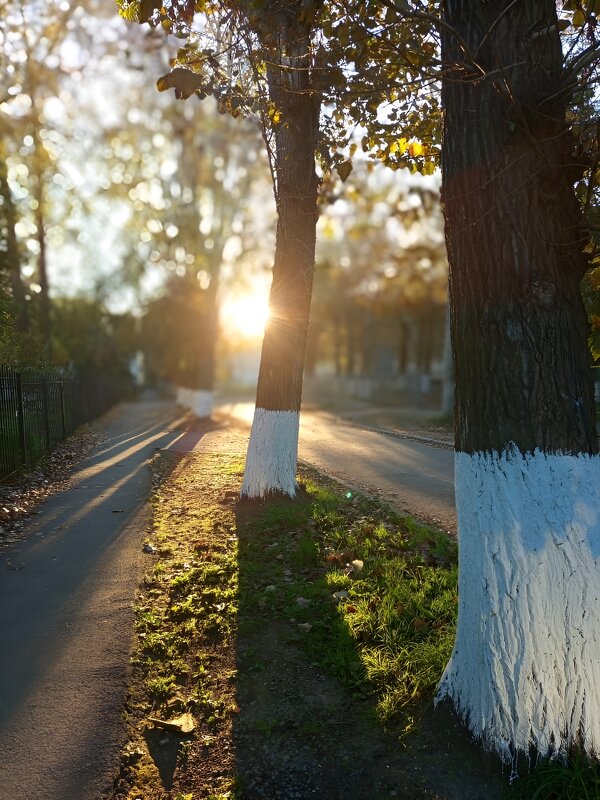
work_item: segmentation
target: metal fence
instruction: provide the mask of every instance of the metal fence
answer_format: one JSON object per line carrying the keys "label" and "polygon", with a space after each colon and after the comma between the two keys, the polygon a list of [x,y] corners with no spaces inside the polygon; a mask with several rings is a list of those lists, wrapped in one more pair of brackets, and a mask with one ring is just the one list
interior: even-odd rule
{"label": "metal fence", "polygon": [[0,481],[5,480],[15,473],[31,466],[73,432],[78,426],[99,416],[118,401],[123,395],[124,387],[117,382],[96,379],[84,380],[61,376],[55,372],[29,369],[19,371],[0,365]]}

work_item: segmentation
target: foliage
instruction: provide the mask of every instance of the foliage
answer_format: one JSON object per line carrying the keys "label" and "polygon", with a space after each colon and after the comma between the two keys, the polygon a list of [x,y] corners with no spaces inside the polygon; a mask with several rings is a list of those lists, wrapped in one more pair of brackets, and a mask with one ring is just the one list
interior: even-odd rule
{"label": "foliage", "polygon": [[149,304],[142,320],[142,347],[145,357],[145,363],[151,380],[157,378],[168,381],[176,385],[197,388],[197,378],[203,362],[212,358],[211,311],[211,299],[207,291],[201,287],[194,274],[180,277],[174,276],[168,281],[163,295]]}
{"label": "foliage", "polygon": [[55,365],[70,370],[83,377],[101,375],[106,377],[129,378],[128,364],[140,347],[136,321],[128,315],[115,315],[108,313],[98,301],[82,298],[56,298],[53,308],[53,349]]}
{"label": "foliage", "polygon": [[525,777],[517,778],[505,795],[506,800],[575,800],[596,800],[600,795],[600,765],[596,762],[591,762],[575,754],[564,763],[559,759],[545,760],[534,766],[530,773]]}
{"label": "foliage", "polygon": [[586,310],[591,328],[589,343],[591,352],[594,359],[600,359],[600,265],[590,270],[586,275],[582,283],[582,293]]}
{"label": "foliage", "polygon": [[418,342],[422,358],[419,364],[426,373],[437,350],[441,356],[447,297],[447,265],[438,195],[438,181],[433,177],[426,181],[406,175],[392,175],[382,165],[359,161],[342,197],[334,192],[322,213],[309,338],[308,368],[318,359],[335,362],[337,373],[355,374],[377,369],[390,371],[390,365],[376,364],[375,346],[386,349],[386,360],[393,359],[401,373],[405,370],[409,337]]}

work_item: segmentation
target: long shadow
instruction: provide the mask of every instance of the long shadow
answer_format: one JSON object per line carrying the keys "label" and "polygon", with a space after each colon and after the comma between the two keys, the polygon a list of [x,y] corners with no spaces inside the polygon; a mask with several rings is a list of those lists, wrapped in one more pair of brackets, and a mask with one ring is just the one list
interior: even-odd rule
{"label": "long shadow", "polygon": [[232,721],[237,795],[242,800],[279,800],[319,798],[330,800],[379,800],[385,798],[456,800],[495,800],[502,795],[501,763],[470,744],[462,727],[449,710],[429,703],[419,709],[420,717],[413,733],[402,738],[385,732],[375,713],[375,703],[365,678],[356,643],[336,606],[321,557],[310,546],[309,500],[301,502],[274,501],[269,504],[239,503],[236,515],[239,563],[239,624],[236,651],[238,675],[237,703],[242,712]]}
{"label": "long shadow", "polygon": [[[161,436],[153,435],[149,445],[140,445],[133,458],[125,462],[130,451],[124,443],[121,458],[113,454],[110,466],[93,472],[93,480],[84,486],[80,480],[42,505],[26,540],[3,552],[0,558],[0,670],[0,723],[6,722],[39,679],[58,657],[66,641],[64,626],[77,616],[78,609],[94,591],[106,554],[114,545],[126,540],[128,529],[152,487],[147,459],[154,449],[169,444],[178,433],[170,431]],[[83,466],[84,474],[90,470],[90,463]],[[149,431],[155,431],[161,426],[155,425]]]}

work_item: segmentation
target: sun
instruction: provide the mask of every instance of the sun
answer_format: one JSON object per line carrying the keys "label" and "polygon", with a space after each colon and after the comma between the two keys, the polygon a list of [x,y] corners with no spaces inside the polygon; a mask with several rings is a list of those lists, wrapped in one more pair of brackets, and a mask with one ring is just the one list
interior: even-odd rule
{"label": "sun", "polygon": [[269,315],[268,299],[266,294],[249,293],[241,295],[231,295],[224,300],[221,307],[221,324],[225,334],[229,337],[248,340],[262,338]]}

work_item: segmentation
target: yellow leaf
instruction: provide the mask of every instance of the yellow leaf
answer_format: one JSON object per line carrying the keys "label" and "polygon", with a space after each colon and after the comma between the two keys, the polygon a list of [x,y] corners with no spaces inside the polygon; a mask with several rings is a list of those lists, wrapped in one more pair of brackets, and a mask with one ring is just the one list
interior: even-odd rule
{"label": "yellow leaf", "polygon": [[410,143],[408,147],[408,150],[411,157],[417,157],[423,155],[424,151],[423,145],[419,142],[415,141]]}
{"label": "yellow leaf", "polygon": [[586,20],[586,15],[582,10],[578,9],[573,16],[573,27],[581,27],[585,24]]}

